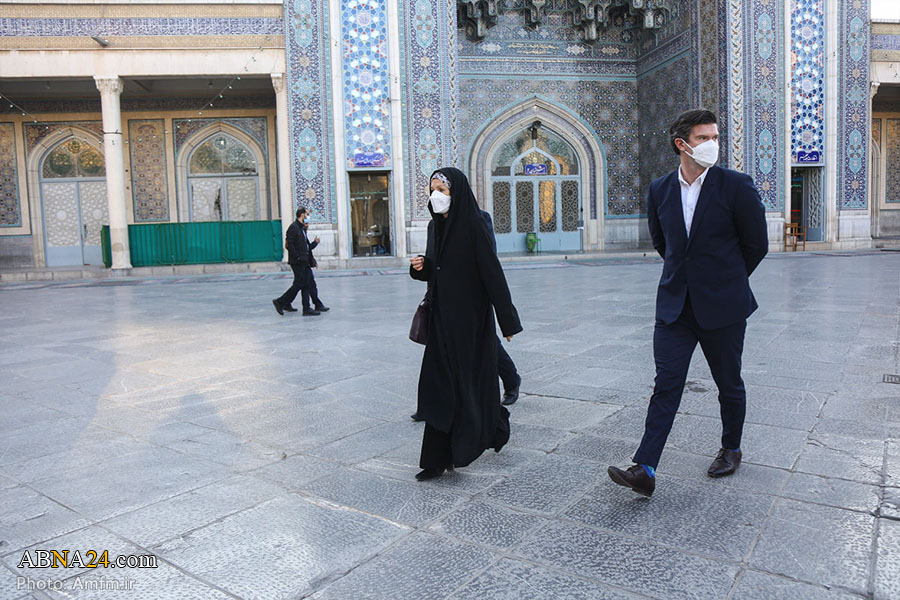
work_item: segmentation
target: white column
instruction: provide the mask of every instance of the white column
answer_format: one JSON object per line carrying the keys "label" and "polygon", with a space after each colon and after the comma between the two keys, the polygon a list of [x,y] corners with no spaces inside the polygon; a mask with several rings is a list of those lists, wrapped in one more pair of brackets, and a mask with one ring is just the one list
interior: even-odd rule
{"label": "white column", "polygon": [[405,146],[403,133],[402,108],[402,91],[400,83],[401,65],[399,6],[398,0],[387,0],[386,9],[388,24],[391,120],[392,160],[391,182],[393,201],[393,242],[396,257],[407,257],[407,232],[406,228],[408,199],[405,190],[405,172],[403,156]]}
{"label": "white column", "polygon": [[839,75],[838,70],[840,59],[839,34],[839,8],[837,0],[825,0],[825,44],[826,54],[825,77],[825,168],[824,172],[825,180],[824,194],[825,208],[825,241],[834,243],[838,237],[838,217],[837,210],[838,192],[837,185],[840,166],[838,152],[839,141],[838,136],[840,128],[838,107],[843,101],[839,96]]}
{"label": "white column", "polygon": [[337,228],[336,246],[338,259],[345,260],[349,258],[352,232],[350,226],[350,210],[344,126],[344,109],[342,67],[342,50],[341,14],[339,2],[331,2],[329,6],[329,26],[330,30],[332,97],[335,173],[335,193]]}
{"label": "white column", "polygon": [[[284,73],[272,73],[271,78],[275,92],[276,102],[276,142],[279,202],[282,227],[282,239],[284,239],[288,228],[294,219],[293,195],[291,181],[291,160],[287,90],[285,77]],[[283,255],[283,262],[287,262],[288,256],[286,250]]]}
{"label": "white column", "polygon": [[117,76],[94,76],[95,82],[101,96],[102,120],[104,136],[104,146],[106,169],[106,181],[108,201],[112,269],[131,269],[126,203],[124,161],[122,142],[120,98],[124,82]]}

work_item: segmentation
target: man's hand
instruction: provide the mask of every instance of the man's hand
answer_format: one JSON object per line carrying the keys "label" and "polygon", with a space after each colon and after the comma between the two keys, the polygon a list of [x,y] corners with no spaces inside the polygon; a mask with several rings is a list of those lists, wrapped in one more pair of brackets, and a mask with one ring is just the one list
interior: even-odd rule
{"label": "man's hand", "polygon": [[315,242],[318,243],[320,242],[320,239],[317,235],[314,239]]}
{"label": "man's hand", "polygon": [[506,338],[507,342],[511,342],[514,336],[512,335],[510,336],[506,336]]}
{"label": "man's hand", "polygon": [[410,262],[413,269],[417,271],[422,271],[424,267],[424,257],[420,256],[416,256],[411,258],[410,257]]}

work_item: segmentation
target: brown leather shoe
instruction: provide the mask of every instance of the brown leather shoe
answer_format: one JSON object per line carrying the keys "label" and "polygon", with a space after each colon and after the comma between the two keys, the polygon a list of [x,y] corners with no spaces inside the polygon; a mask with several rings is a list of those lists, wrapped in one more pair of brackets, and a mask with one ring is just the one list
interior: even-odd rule
{"label": "brown leather shoe", "polygon": [[630,488],[637,493],[648,497],[652,496],[655,489],[655,478],[649,476],[645,470],[641,465],[634,465],[625,470],[620,469],[613,466],[608,467],[608,474],[612,481],[619,485]]}
{"label": "brown leather shoe", "polygon": [[741,463],[742,455],[740,450],[735,451],[723,448],[719,450],[716,457],[710,466],[707,473],[709,477],[717,478],[733,474]]}

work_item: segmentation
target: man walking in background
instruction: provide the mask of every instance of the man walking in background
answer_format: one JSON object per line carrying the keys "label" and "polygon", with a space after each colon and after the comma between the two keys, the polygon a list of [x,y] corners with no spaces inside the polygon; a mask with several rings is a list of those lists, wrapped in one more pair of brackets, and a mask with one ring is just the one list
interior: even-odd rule
{"label": "man walking in background", "polygon": [[310,305],[310,290],[313,280],[311,268],[312,264],[312,249],[320,242],[318,237],[310,244],[306,233],[305,222],[308,217],[308,210],[302,206],[296,210],[296,220],[287,228],[285,246],[288,252],[288,261],[294,276],[292,284],[284,294],[272,301],[278,314],[283,315],[284,311],[297,312],[292,304],[299,290],[302,294],[302,307],[304,316],[317,316],[322,313],[318,310],[314,310]]}

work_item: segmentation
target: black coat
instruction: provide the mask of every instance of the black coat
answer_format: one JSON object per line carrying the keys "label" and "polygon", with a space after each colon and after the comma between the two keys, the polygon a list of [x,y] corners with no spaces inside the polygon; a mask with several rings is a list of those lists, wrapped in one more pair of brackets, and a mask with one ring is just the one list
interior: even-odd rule
{"label": "black coat", "polygon": [[428,229],[427,247],[422,271],[410,270],[411,278],[429,283],[431,302],[431,320],[419,378],[417,411],[432,427],[450,434],[452,459],[455,466],[465,466],[477,458],[486,448],[495,447],[504,429],[508,440],[508,412],[501,406],[497,366],[497,341],[495,315],[504,336],[518,334],[522,328],[501,266],[493,249],[492,237],[478,207],[464,174],[459,169],[440,169],[451,181],[451,205],[448,217],[433,214]]}
{"label": "black coat", "polygon": [[749,277],[767,253],[768,243],[765,211],[751,177],[745,174],[713,166],[707,172],[696,207],[689,237],[686,230],[677,170],[651,183],[648,198],[648,217],[650,233],[655,248],[665,261],[657,293],[656,318],[667,324],[673,323],[681,314],[688,292],[696,321],[705,329],[718,329],[746,319],[758,306],[749,285]]}
{"label": "black coat", "polygon": [[288,228],[286,234],[286,241],[285,245],[288,252],[288,264],[300,264],[311,265],[315,262],[311,251],[319,244],[315,241],[309,242],[304,226],[296,219]]}

